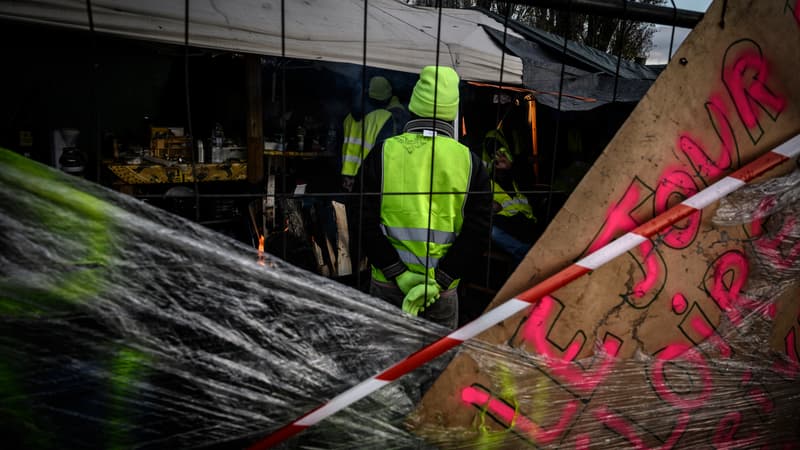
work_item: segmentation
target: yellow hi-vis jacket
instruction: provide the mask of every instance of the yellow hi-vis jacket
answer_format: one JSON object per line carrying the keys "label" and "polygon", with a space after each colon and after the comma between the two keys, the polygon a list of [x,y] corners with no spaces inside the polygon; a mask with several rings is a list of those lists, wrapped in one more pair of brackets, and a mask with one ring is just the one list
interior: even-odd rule
{"label": "yellow hi-vis jacket", "polygon": [[501,205],[502,210],[496,214],[510,217],[520,213],[524,215],[529,219],[534,219],[533,211],[526,197],[520,193],[516,182],[513,182],[513,187],[515,192],[513,196],[508,194],[498,183],[492,180],[493,192],[493,201]]}
{"label": "yellow hi-vis jacket", "polygon": [[[384,141],[382,168],[383,175],[380,211],[381,227],[384,234],[398,253],[403,263],[413,272],[424,274],[427,266],[429,278],[435,278],[435,270],[441,258],[445,256],[460,232],[464,221],[463,213],[472,174],[472,160],[469,149],[451,138],[442,136],[428,136],[418,133],[405,133]],[[373,265],[372,277],[379,281],[388,281],[383,273]],[[432,163],[435,169],[431,185]],[[435,147],[433,159],[431,153],[433,144]],[[428,228],[430,214],[430,233]]]}
{"label": "yellow hi-vis jacket", "polygon": [[377,138],[383,126],[392,116],[391,112],[384,109],[377,109],[364,116],[363,121],[356,121],[350,113],[346,118],[343,126],[344,138],[342,152],[342,165],[341,174],[347,176],[355,176],[359,169],[364,158],[366,158],[374,146]]}
{"label": "yellow hi-vis jacket", "polygon": [[[534,219],[533,211],[525,195],[521,194],[516,182],[512,181],[514,192],[513,196],[508,193],[494,180],[492,180],[493,197],[493,201],[501,205],[501,211],[497,214],[510,217],[520,213],[529,219]],[[498,130],[490,130],[486,135],[483,145],[482,159],[490,172],[493,171],[494,153],[503,153],[511,162],[513,159],[509,145],[502,132]],[[491,145],[493,139],[495,148],[486,148]]]}

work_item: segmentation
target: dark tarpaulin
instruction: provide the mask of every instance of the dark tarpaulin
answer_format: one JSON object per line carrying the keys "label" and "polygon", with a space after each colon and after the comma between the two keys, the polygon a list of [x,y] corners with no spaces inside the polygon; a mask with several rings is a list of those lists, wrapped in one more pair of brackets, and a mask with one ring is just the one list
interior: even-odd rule
{"label": "dark tarpaulin", "polygon": [[[562,53],[563,39],[540,30],[536,30],[537,42],[506,35],[505,40],[506,49],[523,60],[523,87],[543,93],[535,97],[538,103],[565,111],[586,111],[611,102],[636,102],[643,97],[657,76],[656,72],[642,65],[623,60],[620,64],[619,78],[615,83],[616,73],[616,57],[584,45],[568,41],[566,55]],[[502,44],[504,37],[502,32],[484,27],[487,33]],[[561,79],[562,57],[564,66],[563,83]],[[559,91],[562,95],[559,108]]]}

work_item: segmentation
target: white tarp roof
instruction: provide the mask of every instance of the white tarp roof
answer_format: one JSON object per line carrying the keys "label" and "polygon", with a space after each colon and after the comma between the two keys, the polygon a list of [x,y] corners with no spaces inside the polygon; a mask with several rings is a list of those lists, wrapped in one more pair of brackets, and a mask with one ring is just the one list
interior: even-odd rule
{"label": "white tarp roof", "polygon": [[[438,9],[409,6],[398,0],[286,0],[283,15],[285,22],[285,57],[363,64],[364,58],[364,9],[367,5],[367,66],[417,73],[422,66],[436,64]],[[190,45],[201,47],[276,56],[282,55],[281,0],[191,0],[190,5]],[[453,66],[464,80],[499,81],[502,51],[483,29],[482,24],[502,31],[502,25],[477,10],[444,9],[442,22],[439,64]],[[175,0],[92,0],[92,8],[95,31],[140,39],[179,44],[184,44],[184,2]],[[85,0],[42,0],[14,1],[0,0],[0,17],[88,30],[87,4]],[[502,82],[521,85],[522,61],[507,53],[503,61],[504,71]]]}

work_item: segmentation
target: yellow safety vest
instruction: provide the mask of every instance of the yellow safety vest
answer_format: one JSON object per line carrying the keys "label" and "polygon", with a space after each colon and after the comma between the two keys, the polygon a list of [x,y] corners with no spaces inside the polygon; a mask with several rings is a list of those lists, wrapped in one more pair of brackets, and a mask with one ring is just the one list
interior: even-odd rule
{"label": "yellow safety vest", "polygon": [[502,208],[498,215],[501,215],[510,217],[520,213],[524,215],[529,219],[534,219],[533,211],[526,197],[520,193],[516,182],[512,182],[515,193],[513,196],[509,195],[498,183],[492,180],[493,190],[494,191],[493,198],[494,202],[500,204]]}
{"label": "yellow safety vest", "polygon": [[[404,264],[413,272],[424,274],[427,265],[429,278],[435,278],[435,270],[441,258],[445,256],[461,230],[463,222],[463,213],[472,172],[472,162],[469,149],[451,138],[443,136],[424,136],[418,133],[405,133],[385,141],[383,147],[382,174],[382,191],[380,215],[382,230],[398,253]],[[379,281],[387,281],[382,272],[373,265],[372,277]],[[431,163],[437,168],[433,173],[433,184],[431,185]],[[433,161],[430,153],[435,139],[435,155]],[[433,192],[432,203],[430,191],[432,185]],[[427,228],[430,214],[430,232]]]}
{"label": "yellow safety vest", "polygon": [[[73,262],[61,261],[51,264],[58,269],[34,283],[24,278],[0,276],[0,317],[6,320],[40,321],[45,322],[51,318],[72,311],[69,307],[93,300],[104,288],[103,276],[113,262],[114,217],[119,208],[63,181],[64,175],[13,152],[0,148],[0,187],[9,186],[36,197],[41,202],[24,204],[18,209],[21,217],[36,219],[56,236],[61,232],[69,235],[64,240],[77,245]],[[131,419],[127,417],[129,404],[134,397],[129,387],[148,375],[150,356],[119,343],[108,360],[108,387],[111,392],[105,424],[107,440],[105,445],[110,448],[129,447]],[[11,366],[0,348],[0,398],[14,399],[12,404],[16,410],[10,422],[21,421],[28,428],[37,422],[33,406],[42,401],[27,392],[26,377]],[[56,441],[56,435],[51,436],[38,427],[37,441],[48,447]],[[32,359],[30,373],[35,373],[37,360]]]}
{"label": "yellow safety vest", "polygon": [[341,174],[347,176],[355,176],[357,173],[362,163],[374,146],[379,133],[384,125],[392,116],[390,112],[384,109],[378,109],[369,113],[365,116],[363,126],[361,121],[356,121],[349,113],[344,122],[344,139],[342,153],[342,165]]}

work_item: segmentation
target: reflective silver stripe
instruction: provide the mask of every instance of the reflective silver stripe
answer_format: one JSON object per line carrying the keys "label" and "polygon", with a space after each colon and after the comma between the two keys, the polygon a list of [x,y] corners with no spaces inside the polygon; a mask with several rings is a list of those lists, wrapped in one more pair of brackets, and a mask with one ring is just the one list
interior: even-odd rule
{"label": "reflective silver stripe", "polygon": [[383,233],[397,240],[406,241],[431,242],[438,244],[448,244],[454,242],[457,233],[437,230],[430,230],[430,241],[428,241],[428,229],[423,228],[394,227],[382,225]]}
{"label": "reflective silver stripe", "polygon": [[356,156],[349,155],[345,155],[343,158],[344,163],[345,162],[349,162],[354,163],[361,164],[362,160],[360,157]]}
{"label": "reflective silver stripe", "polygon": [[522,204],[527,205],[528,203],[526,200],[522,199],[512,199],[506,201],[502,203],[502,207],[504,208],[517,204]]}
{"label": "reflective silver stripe", "polygon": [[363,140],[361,138],[345,136],[344,141],[345,144],[352,144],[360,146],[363,144]]}
{"label": "reflective silver stripe", "polygon": [[[417,264],[425,266],[425,262],[422,257],[419,257],[411,252],[410,251],[397,249],[398,254],[403,262],[407,264]],[[434,268],[438,266],[439,258],[428,256],[428,262],[427,267]]]}
{"label": "reflective silver stripe", "polygon": [[344,144],[350,144],[359,146],[364,147],[364,149],[368,151],[372,149],[374,145],[374,143],[368,143],[370,142],[365,143],[361,138],[353,137],[345,137],[344,140]]}

